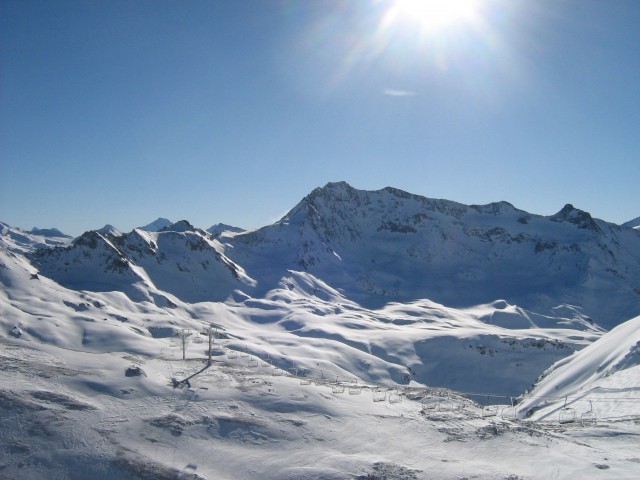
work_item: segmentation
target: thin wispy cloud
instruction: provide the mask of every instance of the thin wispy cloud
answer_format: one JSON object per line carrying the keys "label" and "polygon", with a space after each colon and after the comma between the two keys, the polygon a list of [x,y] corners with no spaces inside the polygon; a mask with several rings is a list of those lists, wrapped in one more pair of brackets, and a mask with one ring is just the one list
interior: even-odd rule
{"label": "thin wispy cloud", "polygon": [[393,89],[386,89],[381,92],[385,95],[389,96],[398,97],[407,97],[416,96],[417,94],[416,92],[407,90]]}

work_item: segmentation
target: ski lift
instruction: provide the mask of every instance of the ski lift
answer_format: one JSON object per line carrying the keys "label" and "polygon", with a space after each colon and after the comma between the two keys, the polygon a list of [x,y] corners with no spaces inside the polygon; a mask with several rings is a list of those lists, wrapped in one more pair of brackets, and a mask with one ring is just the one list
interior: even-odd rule
{"label": "ski lift", "polygon": [[236,359],[238,356],[237,351],[233,350],[230,350],[227,356],[228,356],[229,359]]}
{"label": "ski lift", "polygon": [[373,402],[384,402],[386,399],[386,391],[385,391],[378,387],[373,393]]}
{"label": "ski lift", "polygon": [[356,379],[354,384],[350,385],[348,391],[349,395],[360,395],[361,393],[361,388],[357,383],[357,379]]}
{"label": "ski lift", "polygon": [[328,382],[327,378],[324,375],[324,374],[323,370],[320,370],[320,376],[315,378],[314,382],[316,386],[323,386],[327,384]]}
{"label": "ski lift", "polygon": [[249,357],[250,355],[248,351],[247,347],[245,344],[244,350],[241,354],[242,357]]}
{"label": "ski lift", "polygon": [[502,408],[501,413],[501,418],[505,420],[516,420],[517,418],[516,410],[514,405],[513,404],[513,397],[510,397],[511,405],[506,407]]}
{"label": "ski lift", "polygon": [[565,401],[564,408],[560,410],[559,417],[559,423],[563,424],[568,423],[573,423],[576,419],[576,413],[575,409],[571,407],[567,407],[567,397],[565,397]]}
{"label": "ski lift", "polygon": [[497,416],[498,412],[498,406],[496,405],[485,405],[482,409],[482,417],[484,418],[488,417]]}
{"label": "ski lift", "polygon": [[501,415],[500,415],[503,420],[516,420],[517,417],[515,408],[511,406],[505,406],[501,411]]}
{"label": "ski lift", "polygon": [[339,383],[339,376],[336,376],[336,381],[331,384],[332,386],[332,392],[336,394],[339,394],[344,393],[345,389],[344,385]]}
{"label": "ski lift", "polygon": [[250,358],[248,361],[248,367],[250,368],[254,368],[258,367],[258,360],[254,358]]}
{"label": "ski lift", "polygon": [[436,399],[432,398],[425,398],[427,399],[423,399],[421,404],[422,406],[422,412],[425,412],[429,410],[435,410],[438,406],[438,402]]}
{"label": "ski lift", "polygon": [[198,336],[199,337],[195,337],[193,341],[194,343],[199,344],[203,343],[203,338]]}
{"label": "ski lift", "polygon": [[266,367],[271,366],[271,363],[270,356],[271,355],[267,354],[267,358],[262,360],[261,365],[262,367]]}
{"label": "ski lift", "polygon": [[300,380],[300,384],[303,385],[311,385],[311,379],[304,377],[303,376]]}
{"label": "ski lift", "polygon": [[462,410],[463,406],[462,404],[454,400],[450,399],[444,399],[446,400],[441,400],[438,404],[438,411],[457,411]]}
{"label": "ski lift", "polygon": [[341,384],[336,383],[332,385],[332,393],[337,394],[345,393],[344,392],[345,390],[345,386]]}
{"label": "ski lift", "polygon": [[402,403],[402,397],[400,392],[398,391],[394,391],[396,392],[392,392],[389,394],[389,398],[388,400],[390,404]]}
{"label": "ski lift", "polygon": [[590,407],[589,411],[585,412],[581,415],[581,424],[583,427],[586,426],[595,426],[597,423],[597,418],[595,413],[593,410],[592,403],[593,402],[589,401],[590,405]]}
{"label": "ski lift", "polygon": [[283,376],[284,372],[284,371],[277,367],[274,367],[272,371],[272,376]]}

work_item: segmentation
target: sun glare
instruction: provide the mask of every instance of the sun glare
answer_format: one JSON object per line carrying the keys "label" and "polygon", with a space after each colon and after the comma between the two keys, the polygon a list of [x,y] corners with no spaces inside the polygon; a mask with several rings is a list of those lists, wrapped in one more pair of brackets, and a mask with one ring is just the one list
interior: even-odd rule
{"label": "sun glare", "polygon": [[435,31],[461,23],[471,21],[479,13],[480,5],[480,0],[395,0],[388,12],[389,17],[388,21],[400,20],[407,21],[413,21],[419,24],[421,28],[430,31]]}

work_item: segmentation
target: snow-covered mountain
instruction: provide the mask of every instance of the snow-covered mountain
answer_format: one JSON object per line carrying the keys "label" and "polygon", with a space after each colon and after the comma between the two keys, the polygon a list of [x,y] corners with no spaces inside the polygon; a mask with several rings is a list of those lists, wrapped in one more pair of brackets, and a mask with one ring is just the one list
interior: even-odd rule
{"label": "snow-covered mountain", "polygon": [[[250,232],[205,232],[184,220],[124,233],[108,226],[73,239],[0,226],[0,478],[263,478],[268,479],[363,478],[418,479],[427,478],[637,478],[640,474],[637,452],[639,390],[639,231],[598,220],[569,204],[550,217],[529,214],[505,202],[479,206],[429,199],[390,188],[372,192],[357,190],[344,183],[331,183],[310,193],[278,223]],[[197,333],[212,333],[212,366],[208,368],[207,337]],[[560,415],[573,409],[576,421],[559,425]]]}
{"label": "snow-covered mountain", "polygon": [[35,236],[41,236],[51,238],[73,238],[70,236],[65,234],[56,228],[49,228],[41,229],[34,226],[28,233]]}
{"label": "snow-covered mountain", "polygon": [[592,324],[608,329],[640,313],[640,231],[601,221],[569,204],[549,217],[530,214],[505,202],[469,206],[450,201],[429,199],[391,188],[362,192],[341,181],[314,190],[277,223],[254,231],[221,236],[216,235],[227,227],[214,228],[214,234],[194,227],[185,220],[159,227],[166,222],[161,218],[146,230],[138,229],[125,235],[109,226],[83,235],[70,246],[39,250],[30,257],[43,274],[70,287],[101,291],[107,289],[127,291],[155,288],[186,301],[219,301],[230,297],[236,289],[255,297],[262,297],[277,287],[290,271],[304,271],[364,307],[377,308],[391,302],[409,302],[425,298],[452,307],[465,308],[502,299],[537,315],[573,322],[577,328],[587,328]]}
{"label": "snow-covered mountain", "polygon": [[159,291],[189,302],[224,300],[234,289],[252,285],[252,281],[246,276],[241,268],[225,257],[219,244],[207,233],[197,229],[184,220],[164,227],[159,233],[135,229],[126,235],[109,229],[98,231],[89,231],[79,237],[69,247],[35,251],[29,256],[42,274],[71,289],[97,291],[122,291],[135,300],[158,298],[166,298]]}
{"label": "snow-covered mountain", "polygon": [[[529,418],[518,419],[508,397],[520,394],[549,364],[598,339],[597,332],[541,327],[554,324],[558,319],[537,317],[503,300],[460,310],[425,300],[388,304],[382,309],[366,309],[307,272],[292,272],[263,299],[237,293],[225,302],[136,301],[118,291],[87,291],[68,289],[39,272],[23,255],[0,248],[0,477],[7,478],[110,478],[271,479],[386,479],[475,478],[491,480],[525,478],[637,478],[640,472],[637,450],[638,426],[637,377],[637,319],[624,323],[562,364],[579,366],[555,380],[551,371],[533,391],[516,409],[520,415],[533,411]],[[580,422],[584,414],[580,400],[584,392],[601,395],[592,401],[598,424]],[[579,421],[559,425],[560,395],[567,395]],[[206,369],[207,339],[196,333],[214,326],[213,365]],[[95,256],[111,239],[96,238]],[[444,389],[447,384],[466,393]]]}
{"label": "snow-covered mountain", "polygon": [[171,225],[173,222],[165,218],[160,217],[154,221],[142,227],[139,227],[139,230],[142,230],[152,232],[156,232],[161,230],[166,227]]}
{"label": "snow-covered mountain", "polygon": [[1,246],[11,251],[20,252],[24,253],[36,249],[57,246],[65,246],[71,243],[72,237],[61,232],[57,228],[43,229],[34,228],[29,231],[25,231],[18,228],[12,227],[4,223],[0,222],[0,236]]}
{"label": "snow-covered mountain", "polygon": [[[77,292],[121,292],[134,302],[150,302],[161,308],[203,302],[222,302],[237,306],[242,315],[284,331],[283,349],[292,336],[328,340],[348,361],[334,360],[340,374],[354,370],[356,357],[362,365],[381,365],[363,370],[361,377],[373,382],[388,379],[403,383],[411,381],[473,392],[488,386],[509,395],[521,394],[550,363],[586,346],[605,330],[640,312],[640,236],[636,230],[605,223],[567,204],[556,216],[535,216],[504,202],[481,206],[467,206],[450,201],[429,199],[390,188],[377,191],[360,191],[341,181],[314,190],[277,223],[258,230],[216,236],[181,220],[154,231],[138,229],[126,234],[110,226],[83,234],[68,245],[51,248],[33,248],[25,253],[39,275]],[[405,340],[390,344],[386,340],[392,330]],[[473,371],[474,375],[451,376],[451,369]]]}
{"label": "snow-covered mountain", "polygon": [[562,305],[578,306],[582,316],[608,328],[640,312],[640,236],[637,231],[592,218],[588,213],[567,205],[555,215],[548,217],[530,214],[503,202],[480,206],[430,199],[390,188],[372,192],[357,190],[343,182],[329,184],[313,191],[276,224],[229,239],[227,256],[246,268],[247,274],[269,289],[288,270],[305,270],[364,305],[377,306],[394,301],[404,302],[424,298],[448,305],[463,307],[502,299],[546,315],[553,315],[553,310]]}
{"label": "snow-covered mountain", "polygon": [[638,229],[640,228],[640,217],[638,217],[636,218],[623,224],[623,226],[631,228]]}
{"label": "snow-covered mountain", "polygon": [[218,223],[205,230],[210,233],[215,237],[219,237],[223,233],[227,232],[234,233],[240,233],[245,231],[243,228],[236,227],[221,223]]}

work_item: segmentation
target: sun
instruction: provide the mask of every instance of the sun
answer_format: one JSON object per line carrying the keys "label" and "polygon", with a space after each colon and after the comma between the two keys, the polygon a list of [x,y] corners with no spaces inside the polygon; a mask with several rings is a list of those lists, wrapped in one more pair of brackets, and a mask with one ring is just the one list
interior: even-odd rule
{"label": "sun", "polygon": [[471,22],[478,16],[481,5],[481,0],[394,0],[391,5],[387,13],[387,22],[393,22],[397,20],[416,22],[423,29],[429,31],[436,31],[462,23]]}

